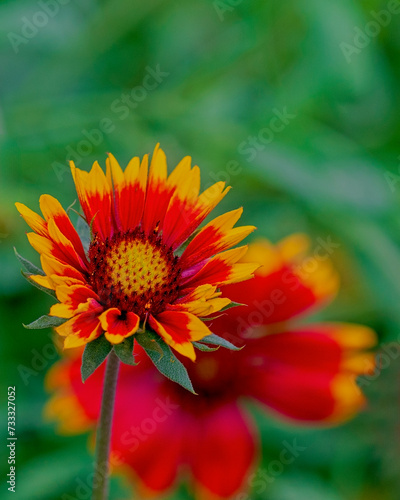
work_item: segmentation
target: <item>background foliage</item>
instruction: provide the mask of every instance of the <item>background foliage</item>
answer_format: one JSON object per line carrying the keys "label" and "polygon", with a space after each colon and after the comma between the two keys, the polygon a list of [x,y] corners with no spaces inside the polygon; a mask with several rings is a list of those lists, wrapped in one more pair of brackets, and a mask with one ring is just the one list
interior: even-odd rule
{"label": "background foliage", "polygon": [[[43,18],[43,3],[22,0],[0,2],[0,49],[1,53],[0,142],[1,180],[0,184],[1,404],[5,403],[7,386],[17,385],[18,423],[18,492],[13,498],[49,500],[60,499],[63,492],[77,490],[76,478],[91,472],[91,457],[86,451],[87,436],[68,438],[56,436],[53,427],[41,417],[46,397],[43,382],[46,370],[57,358],[45,331],[25,331],[21,325],[48,311],[51,301],[23,281],[12,247],[38,262],[24,235],[27,228],[12,204],[18,200],[35,209],[41,193],[52,193],[67,207],[76,197],[66,165],[69,153],[85,169],[97,158],[103,165],[106,151],[112,151],[124,164],[133,154],[141,156],[160,142],[173,166],[186,153],[202,168],[204,187],[221,178],[235,187],[219,210],[245,205],[245,223],[256,223],[261,234],[275,241],[292,232],[305,231],[316,240],[329,237],[340,245],[333,257],[343,279],[340,297],[318,318],[366,323],[377,330],[382,342],[398,342],[400,322],[399,140],[400,136],[399,91],[400,13],[383,16],[374,31],[371,20],[397,2],[328,0],[288,0],[284,2],[253,0],[212,2],[207,0],[132,2],[125,0],[58,0],[52,17]],[[364,384],[371,399],[366,412],[341,428],[326,430],[299,429],[269,418],[254,408],[263,438],[263,467],[276,458],[283,440],[296,438],[307,450],[263,491],[254,491],[251,498],[278,500],[397,500],[400,480],[398,368],[397,353],[383,357],[381,373]],[[128,108],[122,99],[145,84],[153,71],[164,73],[151,91],[136,90]],[[113,480],[113,499],[130,498],[124,482]],[[282,113],[286,117],[280,131],[271,132],[272,118]],[[19,367],[28,367],[32,372],[23,380]],[[6,427],[2,420],[0,431],[4,448]],[[190,498],[183,489],[172,498]],[[3,484],[0,499],[9,497]],[[2,460],[2,478],[8,464]],[[92,132],[102,126],[103,133]]]}

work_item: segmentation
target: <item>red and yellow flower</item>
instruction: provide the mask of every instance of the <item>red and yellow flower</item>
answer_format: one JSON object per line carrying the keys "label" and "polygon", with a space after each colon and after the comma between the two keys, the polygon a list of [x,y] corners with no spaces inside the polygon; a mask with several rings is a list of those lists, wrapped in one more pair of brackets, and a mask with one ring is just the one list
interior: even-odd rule
{"label": "red and yellow flower", "polygon": [[196,359],[192,342],[200,340],[211,333],[201,318],[219,311],[230,304],[230,300],[221,296],[218,287],[250,278],[258,265],[238,262],[247,251],[247,246],[230,249],[254,230],[253,226],[234,227],[242,213],[242,209],[231,211],[214,219],[196,234],[183,251],[182,246],[228,192],[224,182],[217,182],[200,194],[200,172],[197,166],[191,167],[191,157],[185,157],[168,176],[165,153],[156,145],[149,169],[147,154],[141,162],[137,156],[131,160],[124,171],[112,155],[108,156],[105,174],[96,161],[90,172],[81,171],[71,163],[72,174],[85,219],[91,231],[90,247],[86,252],[80,237],[60,203],[50,195],[43,195],[40,199],[41,216],[20,203],[15,205],[33,231],[28,234],[29,242],[40,255],[44,275],[34,275],[29,278],[46,289],[54,290],[59,302],[51,308],[50,315],[68,320],[55,329],[65,339],[64,348],[81,346],[97,338],[104,333],[110,343],[117,344],[135,333],[145,323],[161,336],[164,341],[184,356]]}
{"label": "red and yellow flower", "polygon": [[[213,332],[246,347],[237,352],[221,350],[199,354],[197,364],[185,363],[198,396],[192,394],[161,376],[151,364],[140,347],[136,346],[136,354],[140,362],[137,367],[122,366],[117,391],[112,443],[114,468],[126,473],[143,493],[158,495],[168,492],[176,483],[181,471],[186,471],[196,499],[228,499],[249,485],[248,477],[255,466],[259,452],[257,432],[246,407],[246,401],[256,400],[265,408],[296,423],[312,425],[331,425],[344,421],[357,413],[366,402],[356,382],[357,377],[374,369],[374,356],[368,350],[377,342],[374,332],[365,326],[343,323],[323,323],[295,326],[293,322],[298,316],[332,299],[338,288],[338,277],[326,255],[307,256],[308,239],[303,236],[293,236],[274,246],[265,240],[251,245],[246,259],[255,260],[262,265],[251,282],[227,286],[225,292],[237,301],[249,305],[230,309],[210,325]],[[60,432],[71,433],[94,429],[99,415],[104,364],[85,384],[81,383],[79,358],[70,357],[55,364],[48,377],[48,389],[54,392],[46,410],[48,418],[58,421]]]}

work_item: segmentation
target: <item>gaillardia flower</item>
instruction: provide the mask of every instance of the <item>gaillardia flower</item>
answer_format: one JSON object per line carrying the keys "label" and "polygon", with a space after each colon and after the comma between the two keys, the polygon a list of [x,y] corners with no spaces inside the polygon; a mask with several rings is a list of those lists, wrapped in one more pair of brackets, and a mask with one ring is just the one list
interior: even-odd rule
{"label": "gaillardia flower", "polygon": [[107,158],[106,175],[96,161],[90,172],[79,170],[71,162],[71,169],[79,200],[91,235],[89,248],[85,250],[83,242],[59,202],[50,195],[44,195],[39,199],[43,217],[18,202],[16,207],[34,232],[28,233],[29,242],[40,255],[43,274],[30,275],[30,279],[40,286],[54,291],[59,302],[51,307],[50,316],[67,319],[55,330],[64,338],[64,348],[82,346],[104,334],[110,344],[119,344],[145,324],[154,330],[166,343],[184,356],[195,359],[195,351],[192,343],[212,334],[201,318],[219,311],[230,304],[230,299],[221,297],[220,286],[249,279],[258,265],[237,262],[245,254],[247,246],[230,249],[254,230],[253,226],[233,227],[241,216],[242,209],[231,211],[212,220],[193,237],[183,250],[183,245],[229,190],[223,182],[217,182],[200,194],[200,172],[197,166],[191,167],[191,157],[185,157],[168,176],[165,153],[156,145],[149,169],[147,154],[141,162],[137,156],[131,160],[124,172],[112,154]]}
{"label": "gaillardia flower", "polygon": [[[121,367],[113,425],[112,449],[115,471],[127,474],[142,494],[162,495],[169,492],[182,472],[189,481],[195,500],[228,499],[248,487],[260,452],[259,439],[247,406],[250,401],[257,402],[276,415],[290,419],[294,423],[312,425],[332,425],[350,418],[364,406],[365,400],[356,382],[358,376],[374,369],[373,353],[367,352],[376,342],[375,333],[365,326],[342,323],[324,323],[294,326],[291,321],[300,314],[326,302],[333,297],[338,287],[337,276],[326,255],[306,257],[307,238],[295,235],[275,246],[265,241],[251,245],[246,259],[254,259],[262,265],[251,282],[227,286],[225,292],[249,306],[232,308],[210,324],[213,332],[246,346],[239,351],[218,350],[214,352],[200,353],[195,364],[184,361],[196,391],[197,397],[161,376],[149,362],[140,346],[135,347],[139,365],[133,368],[126,365]],[[53,394],[46,410],[47,416],[57,421],[61,433],[76,433],[94,429],[99,415],[104,365],[83,385],[80,379],[79,358],[72,356],[56,363],[47,377],[48,388]]]}

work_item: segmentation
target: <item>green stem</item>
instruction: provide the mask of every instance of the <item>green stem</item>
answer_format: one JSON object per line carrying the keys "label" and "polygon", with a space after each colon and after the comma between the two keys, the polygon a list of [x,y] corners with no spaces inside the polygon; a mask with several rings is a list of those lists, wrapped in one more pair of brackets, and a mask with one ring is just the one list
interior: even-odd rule
{"label": "green stem", "polygon": [[96,457],[93,483],[92,500],[107,500],[109,487],[109,461],[113,416],[115,398],[119,368],[119,360],[114,351],[112,350],[108,357],[103,386],[103,393],[100,420],[98,426],[96,438]]}

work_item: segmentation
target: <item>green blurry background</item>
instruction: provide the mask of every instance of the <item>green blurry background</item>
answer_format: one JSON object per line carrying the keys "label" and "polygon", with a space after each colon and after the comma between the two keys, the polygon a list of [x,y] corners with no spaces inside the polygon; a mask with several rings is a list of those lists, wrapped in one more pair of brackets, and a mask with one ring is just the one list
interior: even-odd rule
{"label": "green blurry background", "polygon": [[[16,385],[18,413],[17,500],[58,500],[67,492],[74,496],[77,476],[84,477],[91,471],[91,458],[86,449],[87,436],[68,438],[57,436],[52,425],[42,420],[42,409],[47,397],[42,385],[47,368],[58,358],[49,345],[50,331],[26,331],[22,326],[48,311],[51,300],[24,282],[11,248],[38,262],[24,235],[27,227],[13,206],[17,200],[37,210],[39,195],[50,192],[68,206],[77,198],[66,164],[69,157],[86,170],[96,158],[104,165],[106,151],[112,151],[123,164],[132,156],[150,152],[159,140],[172,166],[187,153],[202,169],[204,188],[219,178],[234,186],[219,211],[245,205],[244,222],[258,225],[258,233],[276,241],[289,233],[301,231],[341,244],[332,256],[343,280],[340,295],[333,305],[318,314],[318,318],[359,322],[375,327],[382,342],[398,342],[400,330],[400,233],[399,228],[400,140],[400,3],[396,1],[290,0],[283,2],[240,0],[206,0],[130,2],[126,0],[54,0],[46,15],[47,2],[9,1],[0,3],[1,94],[0,99],[0,184],[1,404],[5,404],[7,387]],[[306,451],[262,492],[253,491],[251,498],[278,500],[398,500],[400,483],[399,374],[398,351],[385,352],[379,373],[363,383],[371,401],[368,410],[342,428],[323,430],[300,429],[278,422],[254,410],[263,437],[263,468],[278,456],[283,440],[296,438]],[[6,413],[1,405],[2,481],[0,499],[9,497],[5,483],[6,465]],[[123,483],[114,479],[112,499],[129,499],[129,491]],[[18,370],[22,366],[31,370],[24,382]],[[191,497],[183,490],[172,497],[184,500]]]}

